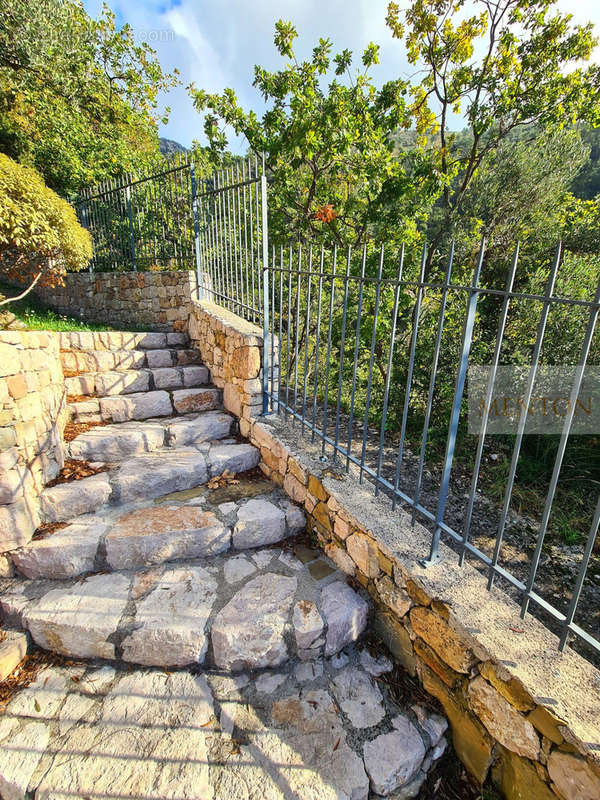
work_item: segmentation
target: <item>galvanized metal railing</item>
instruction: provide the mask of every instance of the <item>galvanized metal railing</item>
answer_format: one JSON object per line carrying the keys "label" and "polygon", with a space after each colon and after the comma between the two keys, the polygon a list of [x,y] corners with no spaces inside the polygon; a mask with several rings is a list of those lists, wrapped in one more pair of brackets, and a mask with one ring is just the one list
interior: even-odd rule
{"label": "galvanized metal railing", "polygon": [[236,160],[231,166],[217,171],[209,178],[199,176],[193,153],[179,154],[169,161],[126,176],[106,181],[81,193],[74,204],[80,220],[92,235],[93,257],[89,266],[90,271],[147,270],[193,270],[197,272],[199,296],[213,300],[257,324],[263,320],[263,266],[267,261],[267,202],[263,160],[255,156]]}
{"label": "galvanized metal railing", "polygon": [[[571,586],[555,586],[552,600],[536,587],[542,575],[541,558],[570,435],[582,373],[595,341],[600,303],[600,284],[589,300],[554,294],[561,261],[561,247],[556,248],[543,292],[514,292],[519,263],[519,246],[507,264],[504,287],[481,283],[487,250],[483,241],[472,267],[456,267],[454,244],[437,272],[426,275],[427,251],[415,255],[401,246],[390,253],[364,248],[358,253],[298,246],[273,250],[268,271],[270,284],[263,294],[271,346],[266,410],[283,415],[321,445],[322,457],[345,469],[355,468],[361,482],[370,481],[376,494],[383,492],[410,512],[413,524],[418,517],[432,532],[430,551],[423,554],[423,565],[436,564],[442,539],[456,551],[461,566],[468,557],[487,573],[489,590],[496,580],[521,600],[523,617],[533,602],[538,616],[559,633],[561,651],[571,635],[599,655],[600,643],[598,620],[575,621],[600,523],[597,476],[589,482],[595,496],[589,507],[590,523],[575,580]],[[510,362],[511,341],[506,335],[516,316],[536,306],[538,310],[529,327],[536,332],[534,347],[518,347],[530,357],[525,403],[526,407],[543,354],[552,364],[552,354],[543,350],[553,311],[568,308],[581,322],[582,339],[578,346],[578,377],[571,388],[571,411],[565,417],[531,554],[523,546],[517,558],[506,559],[506,535],[519,467],[523,453],[526,412],[522,410],[516,434],[503,438],[503,446],[512,448],[508,473],[504,476],[501,506],[488,505],[485,512],[496,531],[492,544],[473,523],[482,479],[494,464],[485,460],[485,448],[490,446],[487,414],[483,415],[478,437],[466,434],[465,385],[469,363],[486,363],[491,369],[486,409],[489,405],[495,374],[501,360]],[[465,453],[470,448],[475,454],[472,464],[465,468]],[[279,365],[274,364],[274,337],[279,341]],[[495,341],[490,342],[489,322],[492,317],[496,327]],[[471,484],[466,498],[461,486],[466,476]],[[464,509],[457,514],[457,497]]]}

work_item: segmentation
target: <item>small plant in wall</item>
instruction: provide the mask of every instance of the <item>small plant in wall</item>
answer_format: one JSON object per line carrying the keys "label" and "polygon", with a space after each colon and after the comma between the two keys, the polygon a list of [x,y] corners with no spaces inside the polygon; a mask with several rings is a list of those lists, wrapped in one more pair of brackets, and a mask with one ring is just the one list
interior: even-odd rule
{"label": "small plant in wall", "polygon": [[87,231],[78,223],[74,209],[47,186],[36,170],[20,165],[5,155],[0,153],[0,277],[24,287],[24,291],[13,297],[0,299],[0,306],[22,298],[37,285],[54,286],[62,284],[64,274],[68,271],[78,271],[86,267],[92,255],[91,239]]}

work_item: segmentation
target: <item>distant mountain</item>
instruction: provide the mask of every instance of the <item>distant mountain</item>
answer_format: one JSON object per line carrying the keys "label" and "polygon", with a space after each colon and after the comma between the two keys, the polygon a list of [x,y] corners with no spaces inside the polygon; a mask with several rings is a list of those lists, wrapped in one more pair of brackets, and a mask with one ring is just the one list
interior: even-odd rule
{"label": "distant mountain", "polygon": [[188,148],[185,147],[176,141],[161,137],[159,139],[159,147],[161,154],[167,157],[175,155],[177,153],[183,153],[188,152]]}

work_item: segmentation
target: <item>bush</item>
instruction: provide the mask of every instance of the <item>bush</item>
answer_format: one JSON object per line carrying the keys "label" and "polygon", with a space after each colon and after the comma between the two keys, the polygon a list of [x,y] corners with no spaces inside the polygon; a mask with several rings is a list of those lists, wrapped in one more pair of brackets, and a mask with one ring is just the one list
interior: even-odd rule
{"label": "bush", "polygon": [[42,285],[51,286],[60,284],[66,271],[78,271],[85,268],[92,256],[92,247],[90,235],[78,222],[74,209],[47,186],[37,171],[19,164],[0,152],[0,272],[8,279],[26,285],[35,281]]}

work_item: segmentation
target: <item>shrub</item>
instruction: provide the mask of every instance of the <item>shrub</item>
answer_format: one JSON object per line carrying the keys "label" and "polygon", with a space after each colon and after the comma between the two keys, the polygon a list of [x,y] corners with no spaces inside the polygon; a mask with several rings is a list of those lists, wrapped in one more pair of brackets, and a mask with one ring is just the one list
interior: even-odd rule
{"label": "shrub", "polygon": [[0,273],[10,280],[32,287],[36,282],[48,286],[60,284],[66,271],[79,271],[87,265],[92,255],[91,235],[78,223],[74,209],[46,185],[37,171],[19,164],[0,152]]}

